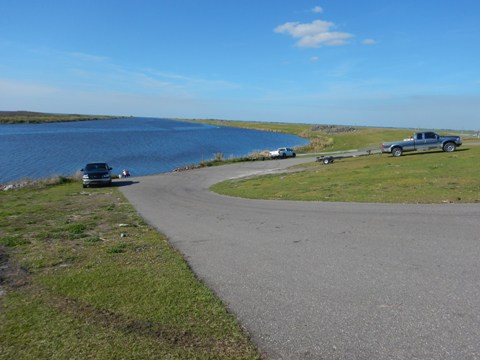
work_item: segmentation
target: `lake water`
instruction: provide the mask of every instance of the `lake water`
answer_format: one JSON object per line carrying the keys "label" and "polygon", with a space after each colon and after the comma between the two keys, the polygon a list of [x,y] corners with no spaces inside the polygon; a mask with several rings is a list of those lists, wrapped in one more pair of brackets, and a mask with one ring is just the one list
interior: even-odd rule
{"label": "lake water", "polygon": [[163,119],[145,118],[130,118],[124,119],[37,124],[0,125],[0,183],[6,183],[25,178],[38,179],[56,175],[72,176],[88,162],[107,161],[113,168],[113,173],[117,174],[127,168],[133,176],[147,175],[172,171],[176,168],[212,159],[216,153],[223,153],[225,158],[245,156],[253,152],[287,146],[291,147],[306,144],[306,140],[292,135],[227,127],[223,127]]}

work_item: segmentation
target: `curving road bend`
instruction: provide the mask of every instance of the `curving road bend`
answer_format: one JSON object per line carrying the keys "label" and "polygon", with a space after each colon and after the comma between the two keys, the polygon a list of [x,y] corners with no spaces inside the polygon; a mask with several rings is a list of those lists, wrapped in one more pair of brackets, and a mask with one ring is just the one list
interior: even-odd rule
{"label": "curving road bend", "polygon": [[312,160],[298,159],[246,163],[138,178],[138,183],[119,188],[145,219],[169,237],[171,243],[184,254],[195,273],[223,300],[251,335],[265,359],[480,359],[480,204],[408,205],[248,200],[217,195],[208,190],[209,186],[221,180],[281,170],[289,165]]}

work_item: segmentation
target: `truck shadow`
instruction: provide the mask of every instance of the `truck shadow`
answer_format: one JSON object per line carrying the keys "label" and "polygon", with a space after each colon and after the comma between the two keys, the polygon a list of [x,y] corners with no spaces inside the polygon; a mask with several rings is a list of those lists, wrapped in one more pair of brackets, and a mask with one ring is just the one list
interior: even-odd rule
{"label": "truck shadow", "polygon": [[140,181],[124,180],[117,180],[112,182],[112,187],[121,187],[128,186],[132,185],[140,183],[138,182]]}
{"label": "truck shadow", "polygon": [[[405,157],[410,156],[416,156],[439,153],[446,153],[442,150],[428,150],[424,151],[417,151],[407,152],[402,154],[402,158],[404,155]],[[459,152],[469,151],[471,149],[467,148],[463,148],[461,149],[457,149],[450,154],[453,154]]]}

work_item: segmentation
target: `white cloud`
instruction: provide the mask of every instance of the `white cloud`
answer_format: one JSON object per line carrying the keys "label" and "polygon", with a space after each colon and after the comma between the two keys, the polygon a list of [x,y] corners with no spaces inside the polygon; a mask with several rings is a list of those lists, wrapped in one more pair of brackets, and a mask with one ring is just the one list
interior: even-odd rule
{"label": "white cloud", "polygon": [[365,45],[373,45],[377,44],[377,41],[376,40],[371,38],[366,38],[368,39],[365,39],[361,42]]}
{"label": "white cloud", "polygon": [[300,47],[309,47],[316,48],[322,46],[333,46],[345,44],[349,38],[353,37],[353,35],[345,32],[336,32],[329,30],[335,26],[335,24],[331,22],[319,20],[314,20],[314,21],[310,23],[288,22],[278,26],[273,30],[278,33],[286,33],[295,38],[298,38],[296,45]]}
{"label": "white cloud", "polygon": [[312,10],[312,12],[317,13],[321,13],[323,12],[323,8],[319,6],[315,6]]}

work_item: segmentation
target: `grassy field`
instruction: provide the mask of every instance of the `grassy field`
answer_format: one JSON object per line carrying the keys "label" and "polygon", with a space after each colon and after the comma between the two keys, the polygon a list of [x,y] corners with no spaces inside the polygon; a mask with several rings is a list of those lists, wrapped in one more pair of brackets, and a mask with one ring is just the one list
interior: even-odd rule
{"label": "grassy field", "polygon": [[255,359],[260,357],[234,318],[208,288],[198,281],[180,254],[168,245],[167,239],[145,223],[116,188],[83,189],[78,181],[59,185],[0,192],[0,359],[73,359],[77,358],[106,359]]}
{"label": "grassy field", "polygon": [[[467,203],[480,201],[480,168],[477,164],[480,153],[480,147],[468,144],[473,138],[468,140],[464,139],[464,146],[454,153],[433,152],[429,153],[410,153],[396,159],[386,154],[338,161],[333,165],[327,166],[315,161],[295,171],[279,175],[272,175],[251,179],[226,181],[213,186],[211,190],[228,195],[248,198],[269,199],[328,201],[406,203],[445,203],[456,202]],[[223,126],[231,126],[294,134],[311,140],[311,144],[296,149],[298,153],[378,148],[382,142],[402,139],[411,135],[416,130],[408,129],[376,128],[301,124],[291,124],[212,120],[195,120],[200,122]],[[439,131],[443,134],[459,134],[454,131]],[[471,131],[461,135],[474,135]]]}
{"label": "grassy field", "polygon": [[55,114],[34,112],[22,111],[0,111],[0,124],[11,124],[34,123],[66,122],[71,121],[99,120],[115,119],[123,117],[96,115],[63,114]]}
{"label": "grassy field", "polygon": [[221,126],[228,126],[259,130],[273,132],[278,132],[296,135],[310,140],[310,144],[300,147],[296,149],[298,153],[302,153],[326,151],[348,150],[352,149],[379,146],[382,141],[387,141],[405,137],[411,135],[413,130],[407,129],[398,130],[398,129],[352,127],[348,126],[323,126],[308,124],[280,123],[258,122],[235,121],[215,120],[194,120],[203,123]]}
{"label": "grassy field", "polygon": [[453,153],[435,152],[408,153],[401,157],[395,158],[388,154],[376,155],[340,160],[330,165],[324,165],[319,162],[312,162],[286,173],[252,178],[226,181],[212,186],[212,190],[222,194],[247,198],[318,201],[404,203],[480,203],[480,168],[477,163],[480,156],[480,146],[463,147]]}
{"label": "grassy field", "polygon": [[[359,127],[332,125],[321,125],[286,123],[256,122],[205,119],[198,119],[194,120],[185,120],[220,126],[227,126],[266,131],[293,134],[310,140],[310,144],[295,149],[298,153],[302,153],[372,148],[379,147],[382,142],[390,141],[394,141],[408,137],[414,132],[420,129],[402,129]],[[444,131],[440,133],[446,135],[459,133],[452,131]],[[469,135],[473,135],[473,132],[468,132]]]}

